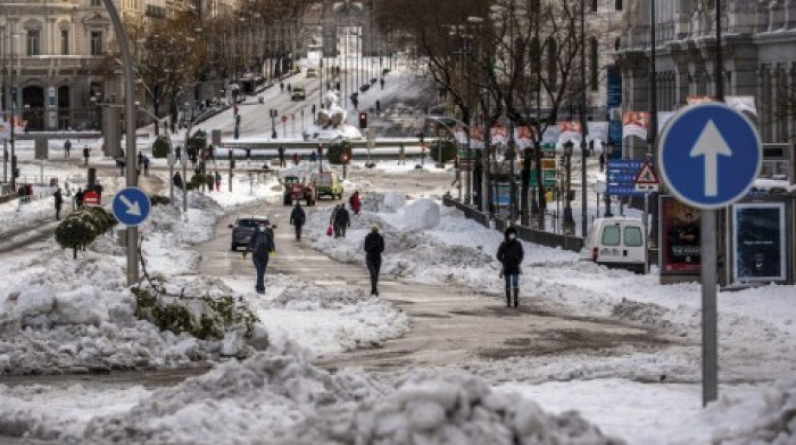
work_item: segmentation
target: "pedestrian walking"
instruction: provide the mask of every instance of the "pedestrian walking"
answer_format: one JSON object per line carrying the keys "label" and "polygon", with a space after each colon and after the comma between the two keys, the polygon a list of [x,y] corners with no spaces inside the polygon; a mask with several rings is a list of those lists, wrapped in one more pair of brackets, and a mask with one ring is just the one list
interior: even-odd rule
{"label": "pedestrian walking", "polygon": [[292,91],[291,83],[290,85],[288,82],[287,89],[290,94]]}
{"label": "pedestrian walking", "polygon": [[370,275],[371,285],[371,295],[375,296],[379,296],[378,287],[378,279],[382,260],[381,255],[385,247],[383,238],[379,232],[379,226],[374,224],[372,227],[371,232],[365,238],[364,245],[364,249],[366,253],[366,264]]}
{"label": "pedestrian walking", "polygon": [[382,77],[380,80],[381,89],[383,90],[384,88],[385,83],[385,79]]}
{"label": "pedestrian walking", "polygon": [[150,159],[146,156],[144,156],[144,175],[147,176],[148,176],[148,172],[150,163]]}
{"label": "pedestrian walking", "polygon": [[283,146],[279,146],[278,151],[278,156],[279,160],[280,168],[284,168],[286,167],[285,160],[285,150]]}
{"label": "pedestrian walking", "polygon": [[515,227],[507,227],[504,233],[504,240],[500,245],[496,257],[502,263],[501,275],[505,281],[505,290],[507,307],[512,307],[511,294],[513,289],[513,307],[518,307],[519,303],[519,276],[521,273],[521,266],[524,256],[523,248],[519,240],[517,240],[517,231]]}
{"label": "pedestrian walking", "polygon": [[60,188],[58,188],[53,195],[54,197],[54,203],[56,214],[56,220],[60,220],[60,213],[62,208],[63,202],[63,196]]}
{"label": "pedestrian walking", "polygon": [[70,157],[71,145],[72,147],[71,140],[67,139],[64,144],[65,159]]}
{"label": "pedestrian walking", "polygon": [[355,191],[351,196],[349,199],[349,203],[351,208],[355,215],[359,215],[359,214],[361,207],[361,202],[360,198],[359,193],[358,191]]}
{"label": "pedestrian walking", "polygon": [[85,165],[87,166],[89,161],[90,155],[90,150],[88,146],[86,145],[83,150],[84,164]]}
{"label": "pedestrian walking", "polygon": [[306,216],[305,212],[301,207],[299,202],[296,202],[290,216],[290,225],[294,226],[297,241],[301,241],[301,236],[302,228],[306,220]]}
{"label": "pedestrian walking", "polygon": [[351,224],[350,221],[350,215],[344,204],[340,204],[338,209],[335,215],[335,223],[334,225],[335,237],[341,237],[345,238],[347,228],[349,228]]}
{"label": "pedestrian walking", "polygon": [[255,289],[258,294],[265,294],[265,288],[264,282],[266,269],[269,261],[269,255],[276,250],[273,237],[273,232],[268,230],[267,221],[259,224],[257,229],[252,235],[247,250],[243,252],[244,260],[250,250],[252,253],[252,259],[256,272],[256,278]]}
{"label": "pedestrian walking", "polygon": [[292,157],[293,162],[295,166],[299,165],[299,158],[297,153],[294,153]]}
{"label": "pedestrian walking", "polygon": [[311,112],[313,116],[313,120],[316,112],[316,104],[312,104],[311,108]]}
{"label": "pedestrian walking", "polygon": [[314,163],[317,161],[317,155],[315,151],[313,149],[310,154],[310,160],[313,164]]}
{"label": "pedestrian walking", "polygon": [[75,195],[75,201],[76,207],[77,209],[81,209],[83,204],[83,198],[84,192],[82,188],[83,187],[79,187]]}
{"label": "pedestrian walking", "polygon": [[216,191],[219,192],[220,192],[220,187],[222,178],[219,172],[217,171],[215,171],[215,181]]}
{"label": "pedestrian walking", "polygon": [[284,83],[282,82],[280,82],[280,91],[283,92],[284,92]]}
{"label": "pedestrian walking", "polygon": [[601,153],[599,157],[599,171],[602,172],[604,171],[606,161],[605,154],[603,153]]}
{"label": "pedestrian walking", "polygon": [[177,145],[175,149],[175,160],[181,161],[182,147],[181,145]]}
{"label": "pedestrian walking", "polygon": [[336,224],[335,224],[337,212],[339,211],[340,207],[339,203],[338,205],[337,204],[333,209],[330,218],[329,225],[329,229],[331,229],[336,237],[337,237],[337,232],[335,228]]}

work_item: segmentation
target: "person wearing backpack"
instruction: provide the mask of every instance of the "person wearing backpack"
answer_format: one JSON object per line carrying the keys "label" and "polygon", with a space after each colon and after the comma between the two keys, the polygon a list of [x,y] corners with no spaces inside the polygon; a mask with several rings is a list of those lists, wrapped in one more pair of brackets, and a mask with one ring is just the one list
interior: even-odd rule
{"label": "person wearing backpack", "polygon": [[294,226],[296,235],[296,240],[299,241],[301,240],[301,231],[306,219],[306,215],[304,211],[301,207],[299,202],[296,202],[295,206],[292,211],[290,217],[290,225]]}
{"label": "person wearing backpack", "polygon": [[268,229],[266,222],[260,222],[256,230],[252,235],[248,247],[243,253],[244,260],[250,250],[252,253],[252,260],[256,270],[256,280],[255,289],[258,294],[264,294],[265,290],[264,279],[270,253],[275,252],[274,235],[272,231]]}

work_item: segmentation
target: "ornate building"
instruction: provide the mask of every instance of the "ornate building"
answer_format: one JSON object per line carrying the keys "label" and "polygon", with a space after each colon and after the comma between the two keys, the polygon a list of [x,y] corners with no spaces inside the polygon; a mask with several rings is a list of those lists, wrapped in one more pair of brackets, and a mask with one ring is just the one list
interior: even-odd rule
{"label": "ornate building", "polygon": [[[672,111],[685,104],[689,96],[712,96],[715,91],[715,0],[627,0],[624,21],[628,25],[616,54],[616,62],[621,67],[623,82],[623,105],[625,111],[647,111],[649,104],[649,78],[651,5],[655,5],[657,107],[659,111]],[[796,3],[778,0],[723,0],[722,15],[724,92],[726,96],[744,96],[754,98],[758,122],[763,142],[785,142],[790,140],[796,128],[790,114],[796,86]],[[647,147],[638,147],[628,154],[638,158]]]}

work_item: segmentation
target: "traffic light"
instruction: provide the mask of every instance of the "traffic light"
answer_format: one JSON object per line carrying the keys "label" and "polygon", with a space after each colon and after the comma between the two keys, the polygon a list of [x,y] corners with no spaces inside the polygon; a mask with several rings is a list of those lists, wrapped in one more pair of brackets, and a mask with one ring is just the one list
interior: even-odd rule
{"label": "traffic light", "polygon": [[362,129],[366,129],[367,127],[367,113],[363,112],[359,112],[359,128]]}
{"label": "traffic light", "polygon": [[566,157],[564,156],[560,156],[559,159],[559,166],[561,167],[565,167],[566,165]]}

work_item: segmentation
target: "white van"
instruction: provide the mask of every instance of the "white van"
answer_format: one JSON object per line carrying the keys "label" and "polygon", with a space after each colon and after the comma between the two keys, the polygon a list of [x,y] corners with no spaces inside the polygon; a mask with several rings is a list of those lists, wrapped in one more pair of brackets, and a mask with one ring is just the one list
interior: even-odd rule
{"label": "white van", "polygon": [[611,268],[622,268],[641,273],[646,272],[647,252],[646,237],[644,233],[645,228],[641,220],[621,217],[597,218],[586,238],[583,250],[580,255],[580,261],[592,261]]}

